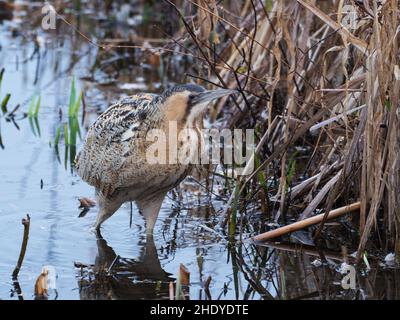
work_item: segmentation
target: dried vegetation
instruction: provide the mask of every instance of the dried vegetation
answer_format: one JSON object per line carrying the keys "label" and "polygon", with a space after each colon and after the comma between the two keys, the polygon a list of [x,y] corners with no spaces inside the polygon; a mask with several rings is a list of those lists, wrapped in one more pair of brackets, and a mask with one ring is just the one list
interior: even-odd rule
{"label": "dried vegetation", "polygon": [[[238,180],[220,223],[222,227],[239,219],[234,210],[243,213],[248,203],[256,201],[266,217],[285,222],[288,216],[302,219],[312,216],[318,208],[326,212],[334,208],[360,201],[362,206],[356,228],[359,233],[358,258],[362,255],[370,238],[374,237],[376,247],[400,252],[400,115],[399,111],[400,79],[399,23],[400,15],[400,4],[398,0],[376,1],[331,1],[291,0],[265,1],[251,0],[218,2],[214,0],[189,0],[175,5],[183,23],[180,33],[175,35],[174,50],[198,57],[199,63],[197,81],[214,86],[226,87],[239,90],[241,94],[229,101],[220,101],[209,115],[222,127],[256,128],[258,142],[256,160],[258,166],[252,174]],[[314,236],[318,237],[325,221],[324,219]]]}

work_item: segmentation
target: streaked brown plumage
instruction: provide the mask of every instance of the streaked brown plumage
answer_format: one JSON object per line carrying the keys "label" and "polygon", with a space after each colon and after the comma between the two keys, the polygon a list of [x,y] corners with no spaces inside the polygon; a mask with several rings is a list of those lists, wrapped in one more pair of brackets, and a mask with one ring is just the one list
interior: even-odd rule
{"label": "streaked brown plumage", "polygon": [[103,222],[114,214],[123,203],[129,201],[135,201],[146,222],[146,231],[151,234],[161,206],[167,192],[172,189],[184,179],[191,169],[191,165],[175,164],[149,164],[146,159],[146,150],[152,142],[146,141],[146,135],[152,129],[160,129],[167,133],[169,121],[176,121],[178,131],[188,127],[194,128],[200,133],[202,118],[208,103],[212,100],[230,94],[232,90],[223,90],[207,91],[197,85],[189,84],[175,86],[160,95],[143,93],[122,99],[102,113],[89,129],[83,148],[78,154],[76,160],[77,172],[83,180],[96,188],[96,199],[99,206],[99,211],[95,226],[98,231]]}

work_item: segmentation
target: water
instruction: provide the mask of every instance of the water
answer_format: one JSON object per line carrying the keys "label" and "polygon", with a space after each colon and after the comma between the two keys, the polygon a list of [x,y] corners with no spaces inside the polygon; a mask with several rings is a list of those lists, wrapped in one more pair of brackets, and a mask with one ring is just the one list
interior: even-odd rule
{"label": "water", "polygon": [[[65,145],[61,136],[58,155],[54,147],[54,140],[57,129],[67,123],[68,103],[72,77],[76,79],[78,89],[85,92],[86,112],[84,122],[80,128],[82,136],[100,112],[119,96],[140,91],[158,92],[168,82],[184,81],[184,71],[153,63],[141,63],[143,56],[136,52],[134,61],[128,51],[102,52],[80,37],[68,25],[59,25],[58,31],[46,32],[40,28],[40,5],[21,3],[14,8],[12,20],[4,20],[0,26],[0,66],[5,68],[0,97],[11,94],[8,109],[21,105],[15,117],[18,128],[2,116],[0,120],[0,130],[4,148],[0,153],[0,299],[18,299],[11,275],[17,262],[23,235],[22,218],[29,214],[31,218],[28,247],[18,281],[25,299],[33,299],[35,282],[45,264],[53,266],[57,272],[56,291],[50,290],[50,299],[169,299],[169,283],[176,280],[180,264],[184,264],[190,272],[190,299],[206,299],[210,295],[212,299],[245,299],[338,298],[342,299],[365,298],[399,298],[399,274],[396,268],[378,268],[372,263],[373,269],[366,274],[364,266],[357,270],[357,288],[345,291],[340,285],[342,277],[338,271],[341,261],[340,249],[336,246],[333,253],[327,253],[329,263],[316,267],[314,261],[320,257],[315,249],[306,250],[290,245],[278,248],[246,245],[228,245],[227,239],[201,226],[213,226],[217,221],[222,202],[212,199],[197,185],[189,182],[183,185],[179,192],[171,192],[163,205],[154,233],[154,239],[146,239],[143,219],[133,205],[131,227],[130,225],[131,208],[128,202],[102,228],[103,239],[97,239],[90,229],[96,217],[97,208],[93,208],[82,218],[78,218],[80,211],[78,197],[94,198],[94,190],[78,177],[71,166],[69,153],[65,160]],[[100,36],[117,37],[127,26],[106,22],[99,17],[107,15],[102,8],[94,15],[95,2],[88,2],[87,7],[81,9],[78,22],[82,29]],[[41,95],[41,105],[38,116],[40,135],[33,131],[28,119],[23,117],[34,95]],[[143,37],[154,36],[144,24],[134,25],[142,12],[132,16],[133,22],[129,29]],[[211,276],[209,291],[205,290],[204,283]],[[27,11],[33,17],[29,21],[26,17]],[[78,146],[83,142],[78,137]],[[79,122],[83,115],[80,110]]]}

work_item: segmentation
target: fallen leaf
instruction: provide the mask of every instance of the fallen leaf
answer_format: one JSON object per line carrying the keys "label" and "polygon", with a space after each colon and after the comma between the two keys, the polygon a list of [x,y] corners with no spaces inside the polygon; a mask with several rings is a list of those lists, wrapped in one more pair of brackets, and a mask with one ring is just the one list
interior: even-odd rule
{"label": "fallen leaf", "polygon": [[78,199],[80,203],[79,209],[80,208],[90,208],[95,206],[96,204],[96,202],[88,198],[84,197]]}

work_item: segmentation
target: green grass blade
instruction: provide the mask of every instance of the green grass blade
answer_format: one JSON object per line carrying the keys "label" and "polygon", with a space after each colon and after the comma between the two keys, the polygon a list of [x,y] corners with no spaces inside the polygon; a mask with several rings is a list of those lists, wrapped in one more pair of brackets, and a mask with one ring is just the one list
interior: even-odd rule
{"label": "green grass blade", "polygon": [[75,80],[76,79],[72,78],[71,89],[69,103],[69,116],[72,117],[74,109],[76,97]]}
{"label": "green grass blade", "polygon": [[28,116],[29,118],[33,117],[34,113],[35,105],[35,97],[34,95],[31,101],[30,105],[28,109]]}
{"label": "green grass blade", "polygon": [[39,137],[41,136],[40,126],[38,118],[35,115],[33,118],[36,129],[36,131]]}
{"label": "green grass blade", "polygon": [[73,113],[74,116],[78,116],[79,109],[81,105],[83,96],[83,92],[81,90],[80,93],[78,97],[78,99],[75,104],[74,106]]}
{"label": "green grass blade", "polygon": [[36,117],[38,116],[39,108],[40,108],[41,98],[39,94],[36,104],[34,114],[33,116]]}
{"label": "green grass blade", "polygon": [[239,291],[239,267],[237,259],[237,254],[234,246],[232,246],[232,248],[230,250],[230,255],[232,267],[233,280],[235,293],[235,298],[238,299],[240,294]]}
{"label": "green grass blade", "polygon": [[69,143],[68,128],[68,124],[66,123],[64,123],[64,138],[65,146],[67,147]]}
{"label": "green grass blade", "polygon": [[36,135],[36,131],[34,123],[33,118],[32,116],[28,116],[29,123],[31,130],[34,135],[35,137]]}
{"label": "green grass blade", "polygon": [[60,137],[61,133],[61,127],[58,127],[56,131],[56,133],[54,143],[55,147],[58,147]]}
{"label": "green grass blade", "polygon": [[7,105],[10,98],[11,94],[7,94],[3,100],[1,104],[1,109],[3,113],[3,114],[7,113]]}
{"label": "green grass blade", "polygon": [[71,117],[69,120],[70,137],[70,141],[69,141],[71,146],[75,146],[76,144],[77,128],[76,130],[77,122],[78,122],[76,117]]}
{"label": "green grass blade", "polygon": [[61,163],[60,154],[58,145],[56,145],[55,148],[56,157],[58,162]]}
{"label": "green grass blade", "polygon": [[70,145],[70,165],[71,173],[73,172],[75,156],[76,156],[76,146],[74,145]]}
{"label": "green grass blade", "polygon": [[68,145],[65,145],[65,150],[64,165],[66,171],[68,166],[68,161],[69,147]]}

